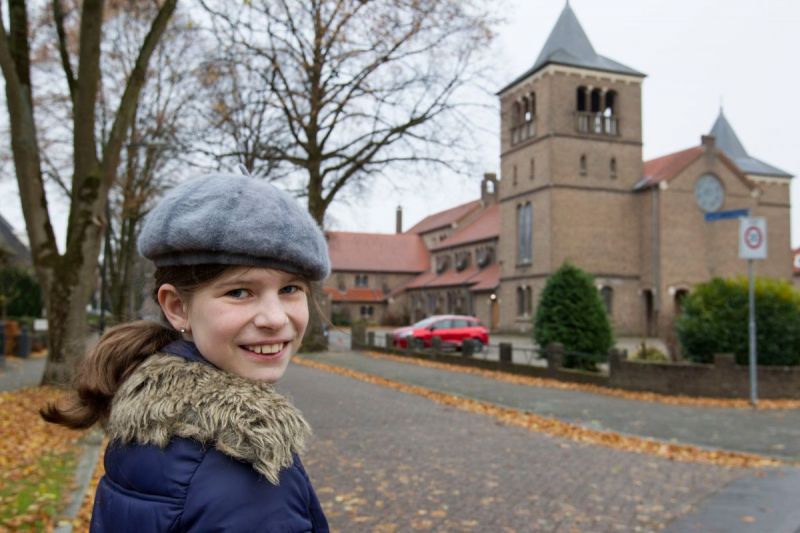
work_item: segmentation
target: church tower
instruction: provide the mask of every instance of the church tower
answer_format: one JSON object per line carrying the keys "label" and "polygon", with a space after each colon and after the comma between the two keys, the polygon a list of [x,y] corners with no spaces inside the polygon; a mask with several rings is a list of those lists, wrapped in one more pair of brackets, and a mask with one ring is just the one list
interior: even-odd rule
{"label": "church tower", "polygon": [[501,243],[499,253],[501,264],[501,328],[527,330],[546,278],[568,260],[594,275],[618,332],[638,330],[633,308],[630,320],[623,309],[639,307],[640,245],[640,204],[632,191],[642,176],[642,138],[641,99],[642,73],[597,53],[567,2],[533,67],[499,91],[501,114],[501,178],[498,191],[501,208]]}

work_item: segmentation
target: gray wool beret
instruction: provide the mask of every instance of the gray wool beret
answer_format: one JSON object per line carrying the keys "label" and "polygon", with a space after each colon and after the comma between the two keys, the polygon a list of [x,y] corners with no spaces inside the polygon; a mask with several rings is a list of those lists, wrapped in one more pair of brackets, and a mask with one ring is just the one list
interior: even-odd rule
{"label": "gray wool beret", "polygon": [[191,179],[171,189],[146,217],[138,242],[139,252],[158,266],[221,264],[271,267],[302,275],[312,280],[323,280],[330,272],[330,264],[325,237],[313,218],[290,195],[263,181],[247,176],[228,174],[210,174]]}

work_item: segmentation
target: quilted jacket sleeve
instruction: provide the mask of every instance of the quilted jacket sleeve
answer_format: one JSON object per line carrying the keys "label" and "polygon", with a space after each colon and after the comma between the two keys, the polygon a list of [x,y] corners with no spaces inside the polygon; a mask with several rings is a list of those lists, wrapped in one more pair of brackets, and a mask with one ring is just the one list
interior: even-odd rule
{"label": "quilted jacket sleeve", "polygon": [[189,483],[183,512],[175,530],[195,533],[257,531],[281,533],[318,532],[328,532],[328,527],[316,496],[297,456],[292,467],[283,470],[280,475],[280,482],[278,486],[270,484],[249,465],[231,458],[211,448],[206,454]]}

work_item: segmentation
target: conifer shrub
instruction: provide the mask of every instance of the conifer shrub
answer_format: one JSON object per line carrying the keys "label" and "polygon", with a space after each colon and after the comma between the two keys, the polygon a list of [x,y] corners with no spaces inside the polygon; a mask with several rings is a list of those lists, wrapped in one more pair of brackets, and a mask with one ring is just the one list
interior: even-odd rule
{"label": "conifer shrub", "polygon": [[534,321],[534,340],[543,348],[554,342],[561,343],[565,348],[564,367],[577,368],[595,370],[597,362],[607,360],[608,351],[613,345],[613,335],[605,307],[590,275],[567,261],[553,274],[549,277],[541,295]]}
{"label": "conifer shrub", "polygon": [[[745,276],[731,279],[715,278],[708,282],[697,285],[685,300],[682,311],[676,322],[676,329],[683,351],[690,360],[701,363],[712,363],[714,353],[733,353],[738,364],[748,364],[749,343],[748,330],[748,281]],[[755,282],[755,295],[758,365],[800,365],[800,292],[794,289],[788,281],[763,278],[757,278]]]}
{"label": "conifer shrub", "polygon": [[14,317],[40,317],[42,313],[42,299],[40,286],[32,274],[24,268],[15,266],[0,267],[0,305],[7,316]]}

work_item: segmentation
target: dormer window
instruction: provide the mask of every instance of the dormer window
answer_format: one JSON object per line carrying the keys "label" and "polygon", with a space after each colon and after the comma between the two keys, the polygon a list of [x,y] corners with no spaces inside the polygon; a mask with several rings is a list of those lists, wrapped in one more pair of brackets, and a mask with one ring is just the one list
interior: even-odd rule
{"label": "dormer window", "polygon": [[436,266],[436,273],[439,274],[444,273],[449,267],[450,258],[449,255],[438,255],[435,260]]}
{"label": "dormer window", "polygon": [[477,264],[480,268],[484,268],[492,263],[494,258],[494,248],[491,246],[482,246],[476,249],[476,260]]}
{"label": "dormer window", "polygon": [[471,253],[468,251],[462,251],[455,254],[455,267],[457,271],[462,271],[468,267],[470,263],[471,259]]}

